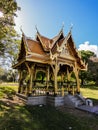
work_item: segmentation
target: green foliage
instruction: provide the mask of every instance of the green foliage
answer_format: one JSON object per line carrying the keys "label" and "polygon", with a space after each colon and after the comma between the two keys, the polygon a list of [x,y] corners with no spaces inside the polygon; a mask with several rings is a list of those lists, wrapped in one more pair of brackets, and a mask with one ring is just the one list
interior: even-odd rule
{"label": "green foliage", "polygon": [[11,69],[7,70],[1,67],[0,68],[0,82],[17,82],[18,71],[17,70],[13,70]]}
{"label": "green foliage", "polygon": [[88,60],[91,56],[95,56],[94,52],[92,52],[88,50],[89,51],[81,50],[83,51],[79,51],[81,52],[82,60],[86,61],[87,63],[88,61]]}
{"label": "green foliage", "polygon": [[[94,81],[94,76],[95,78],[94,74],[89,67],[90,65],[91,67],[91,63],[89,63],[89,59],[91,56],[95,57],[95,54],[94,53],[90,51],[86,51],[82,50],[81,52],[82,60],[86,62],[87,64],[88,62],[88,70],[86,71],[81,71],[79,75],[79,76],[81,80],[81,85],[87,84],[88,81]],[[94,67],[94,64],[93,65]]]}
{"label": "green foliage", "polygon": [[0,76],[4,75],[4,69],[0,67]]}
{"label": "green foliage", "polygon": [[0,98],[2,98],[6,96],[8,98],[12,99],[16,92],[15,93],[15,89],[14,91],[11,87],[4,86],[0,86]]}
{"label": "green foliage", "polygon": [[[14,0],[0,0],[0,12],[4,13],[3,14],[2,18],[1,16],[0,19],[0,62],[1,60],[0,65],[0,69],[2,69],[6,67],[11,69],[11,66],[16,62],[18,51],[20,40],[19,41],[19,36],[15,30],[14,28],[15,24],[14,20],[14,16],[16,16],[16,11],[21,9],[18,6],[16,1]],[[11,77],[7,75],[9,74],[8,73],[7,74],[5,70],[4,75],[2,71],[1,70],[0,78],[2,73],[2,78],[3,80],[7,80],[8,77]]]}
{"label": "green foliage", "polygon": [[16,11],[20,9],[18,6],[16,1],[14,0],[2,0],[4,1],[0,0],[0,10],[3,14],[3,15],[0,19],[0,36],[2,37],[6,36],[7,32],[9,31],[10,27],[15,25],[14,20],[14,16],[16,16]]}
{"label": "green foliage", "polygon": [[45,76],[45,72],[41,71],[39,71],[36,76],[37,79],[42,81],[43,82],[45,78],[46,74]]}
{"label": "green foliage", "polygon": [[8,80],[7,79],[7,74],[5,69],[1,67],[0,68],[0,82]]}
{"label": "green foliage", "polygon": [[15,39],[17,36],[17,34],[14,28],[15,23],[14,20],[14,16],[16,16],[16,11],[21,8],[18,7],[18,6],[16,1],[12,0],[0,0],[0,12],[4,13],[3,14],[2,18],[1,16],[0,19],[0,55],[4,55],[4,54],[6,50],[6,54],[7,52],[9,47],[7,46],[11,44],[9,43],[15,43]]}

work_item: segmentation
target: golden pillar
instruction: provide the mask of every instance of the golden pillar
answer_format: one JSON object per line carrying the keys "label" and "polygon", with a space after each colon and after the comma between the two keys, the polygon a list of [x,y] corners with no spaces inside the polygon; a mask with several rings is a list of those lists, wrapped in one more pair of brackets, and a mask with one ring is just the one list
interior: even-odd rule
{"label": "golden pillar", "polygon": [[30,67],[27,62],[25,63],[27,68],[28,68],[29,76],[29,83],[27,87],[28,87],[27,90],[27,94],[31,94],[32,93],[32,89],[33,81],[32,83],[34,69],[34,65],[33,65]]}
{"label": "golden pillar", "polygon": [[71,88],[70,83],[71,74],[68,69],[67,67],[67,74],[68,86],[67,86],[69,94],[71,91],[70,86]]}
{"label": "golden pillar", "polygon": [[58,91],[57,80],[57,76],[59,69],[59,65],[57,61],[57,56],[55,59],[55,65],[53,66],[52,64],[51,66],[53,70],[54,78],[54,93],[56,96]]}
{"label": "golden pillar", "polygon": [[49,67],[48,65],[46,72],[46,82],[47,90],[48,92],[49,82],[49,76],[50,78],[49,74],[50,72],[49,71]]}
{"label": "golden pillar", "polygon": [[80,87],[79,74],[79,70],[75,61],[74,73],[76,77],[77,87],[77,93],[80,93]]}
{"label": "golden pillar", "polygon": [[19,71],[19,82],[18,93],[21,93],[22,89],[23,82],[22,79],[22,71],[21,70],[17,70]]}

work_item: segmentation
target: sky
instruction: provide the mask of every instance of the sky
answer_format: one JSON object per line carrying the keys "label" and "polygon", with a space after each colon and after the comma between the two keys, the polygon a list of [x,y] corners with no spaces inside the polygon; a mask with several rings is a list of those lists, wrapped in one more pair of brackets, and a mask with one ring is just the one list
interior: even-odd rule
{"label": "sky", "polygon": [[18,17],[16,18],[15,19],[16,25],[16,29],[20,34],[20,27],[21,27],[26,36],[30,37],[34,39],[36,34],[36,30],[35,27],[37,26],[38,29],[40,33],[41,34],[47,37],[52,38],[58,34],[62,27],[63,25],[64,27],[64,35],[66,36],[70,30],[70,29],[72,25],[72,35],[76,46],[79,50],[84,49],[93,51],[98,55],[97,51],[98,51],[98,6],[98,0],[16,0],[21,9],[22,10],[17,12]]}

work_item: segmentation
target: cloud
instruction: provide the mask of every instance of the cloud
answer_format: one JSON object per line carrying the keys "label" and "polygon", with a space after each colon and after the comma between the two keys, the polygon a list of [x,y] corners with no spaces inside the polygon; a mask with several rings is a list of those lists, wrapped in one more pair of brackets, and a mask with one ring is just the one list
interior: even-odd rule
{"label": "cloud", "polygon": [[98,46],[96,45],[90,45],[89,41],[87,41],[82,44],[80,44],[78,50],[83,50],[87,51],[88,50],[94,52],[97,56],[98,58]]}

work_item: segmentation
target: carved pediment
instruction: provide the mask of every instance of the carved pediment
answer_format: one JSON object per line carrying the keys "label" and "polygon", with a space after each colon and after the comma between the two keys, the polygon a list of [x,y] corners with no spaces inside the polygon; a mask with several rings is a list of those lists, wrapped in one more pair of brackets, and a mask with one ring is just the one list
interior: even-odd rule
{"label": "carved pediment", "polygon": [[67,56],[65,55],[69,56],[70,54],[68,49],[65,45],[64,47],[63,45],[62,50],[60,55],[63,56]]}
{"label": "carved pediment", "polygon": [[61,48],[60,57],[72,59],[74,59],[72,55],[71,54],[71,53],[68,48],[66,44],[64,44],[59,48]]}

